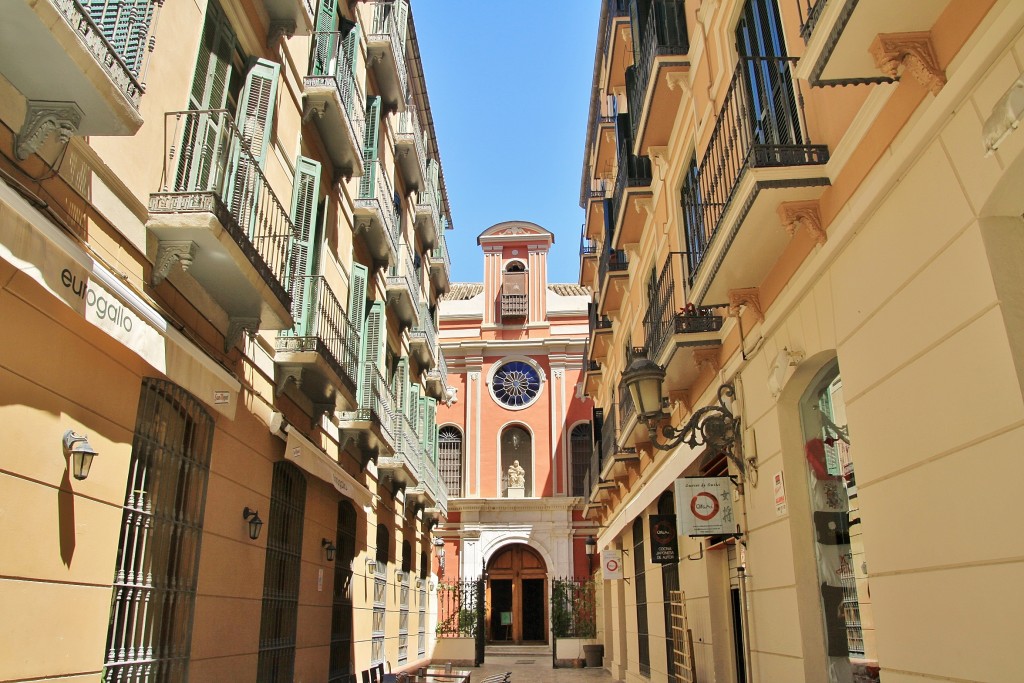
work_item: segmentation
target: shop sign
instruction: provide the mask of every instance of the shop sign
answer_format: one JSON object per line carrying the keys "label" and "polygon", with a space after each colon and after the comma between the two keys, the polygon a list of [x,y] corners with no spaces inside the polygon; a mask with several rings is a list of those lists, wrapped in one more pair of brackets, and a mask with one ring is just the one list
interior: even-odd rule
{"label": "shop sign", "polygon": [[606,549],[601,552],[602,571],[603,579],[607,580],[620,579],[624,579],[622,564],[622,551],[615,549]]}
{"label": "shop sign", "polygon": [[685,477],[675,481],[675,499],[680,534],[694,537],[724,535],[734,535],[737,531],[735,518],[733,512],[731,492],[732,483],[729,477]]}
{"label": "shop sign", "polygon": [[677,524],[675,515],[650,515],[651,561],[656,564],[665,564],[678,562]]}
{"label": "shop sign", "polygon": [[782,470],[774,473],[773,480],[774,492],[773,492],[777,517],[785,514],[788,510],[783,474]]}

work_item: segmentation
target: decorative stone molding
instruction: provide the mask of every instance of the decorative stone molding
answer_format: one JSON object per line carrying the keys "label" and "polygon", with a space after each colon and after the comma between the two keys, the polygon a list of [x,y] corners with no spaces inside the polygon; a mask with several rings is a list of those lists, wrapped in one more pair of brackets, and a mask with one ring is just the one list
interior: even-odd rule
{"label": "decorative stone molding", "polygon": [[325,116],[328,103],[326,100],[320,103],[320,107],[305,100],[305,108],[302,115],[302,120],[304,124],[314,120],[320,120]]}
{"label": "decorative stone molding", "polygon": [[666,77],[666,82],[670,90],[674,91],[678,89],[681,91],[681,95],[685,97],[691,95],[691,88],[688,70],[669,72]]}
{"label": "decorative stone molding", "polygon": [[84,114],[75,102],[28,101],[25,118],[21,129],[17,134],[15,142],[15,155],[20,160],[24,160],[36,152],[51,134],[55,134],[62,144],[66,144],[77,131]]}
{"label": "decorative stone molding", "polygon": [[268,30],[266,41],[266,47],[272,49],[283,38],[292,38],[296,30],[296,24],[294,20],[279,20],[277,21],[271,21]]}
{"label": "decorative stone molding", "polygon": [[944,72],[939,66],[929,31],[913,32],[878,34],[869,49],[877,67],[888,77],[898,80],[901,67],[929,90],[934,95],[938,94],[947,81]]}
{"label": "decorative stone molding", "polygon": [[554,378],[557,379],[561,379],[564,375],[564,370],[560,369],[553,369],[552,372]]}
{"label": "decorative stone molding", "polygon": [[699,371],[707,367],[716,373],[722,368],[719,359],[719,350],[716,346],[711,348],[699,348],[694,350],[694,362]]}
{"label": "decorative stone molding", "polygon": [[475,381],[479,380],[480,376],[480,372],[476,371],[469,373],[469,378],[471,381]]}
{"label": "decorative stone molding", "polygon": [[181,264],[182,271],[187,272],[194,261],[198,247],[194,241],[161,241],[158,246],[151,282],[153,286],[159,285],[168,275],[171,269],[176,262]]}
{"label": "decorative stone molding", "polygon": [[258,331],[260,323],[260,317],[232,317],[229,321],[228,328],[225,337],[224,349],[226,353],[238,343],[242,336],[243,332],[254,334]]}
{"label": "decorative stone molding", "polygon": [[642,198],[638,198],[635,202],[634,210],[639,214],[643,209],[649,217],[653,218],[655,210],[652,197],[644,197]]}
{"label": "decorative stone molding", "polygon": [[729,291],[729,315],[732,317],[738,317],[740,313],[740,306],[748,306],[754,313],[758,321],[763,323],[765,319],[759,299],[759,289],[756,287],[734,289]]}
{"label": "decorative stone molding", "polygon": [[820,246],[826,243],[827,235],[822,225],[818,200],[809,200],[805,201],[793,201],[780,203],[777,209],[782,225],[791,237],[795,234],[797,228],[803,228]]}
{"label": "decorative stone molding", "polygon": [[280,372],[275,391],[275,395],[280,396],[284,391],[289,380],[293,381],[298,389],[301,387],[302,378],[301,373],[301,368],[295,367],[281,367]]}
{"label": "decorative stone molding", "polygon": [[668,399],[669,403],[673,410],[683,407],[684,413],[688,413],[692,412],[692,406],[690,403],[686,392],[681,390],[669,391]]}
{"label": "decorative stone molding", "polygon": [[648,148],[648,153],[650,157],[654,162],[655,167],[659,173],[659,179],[664,180],[668,173],[669,169],[668,148],[665,146],[652,146]]}

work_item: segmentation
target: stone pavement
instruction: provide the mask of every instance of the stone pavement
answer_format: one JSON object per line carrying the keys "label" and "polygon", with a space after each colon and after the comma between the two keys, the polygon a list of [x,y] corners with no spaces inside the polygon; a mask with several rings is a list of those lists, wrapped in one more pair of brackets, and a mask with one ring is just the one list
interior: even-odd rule
{"label": "stone pavement", "polygon": [[602,668],[565,668],[553,669],[550,651],[545,655],[524,652],[520,654],[508,653],[495,654],[488,652],[485,658],[485,663],[479,667],[471,669],[474,683],[491,674],[512,671],[512,683],[577,683],[592,682],[615,683],[609,671]]}

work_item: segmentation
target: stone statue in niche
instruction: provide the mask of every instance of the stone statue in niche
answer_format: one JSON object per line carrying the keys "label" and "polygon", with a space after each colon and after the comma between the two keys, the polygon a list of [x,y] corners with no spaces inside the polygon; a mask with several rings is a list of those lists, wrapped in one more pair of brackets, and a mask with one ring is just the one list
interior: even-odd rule
{"label": "stone statue in niche", "polygon": [[508,489],[508,497],[523,497],[525,485],[525,471],[520,465],[518,460],[515,460],[509,468],[507,473]]}

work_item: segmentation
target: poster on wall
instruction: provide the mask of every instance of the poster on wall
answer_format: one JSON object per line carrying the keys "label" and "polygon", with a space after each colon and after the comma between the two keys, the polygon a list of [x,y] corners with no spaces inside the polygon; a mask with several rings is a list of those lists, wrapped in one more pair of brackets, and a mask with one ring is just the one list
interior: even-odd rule
{"label": "poster on wall", "polygon": [[733,512],[731,491],[732,483],[729,477],[687,477],[675,480],[675,496],[679,533],[692,537],[727,535],[737,534],[737,526]]}
{"label": "poster on wall", "polygon": [[652,563],[659,564],[674,563],[679,561],[678,553],[676,515],[650,515],[651,559]]}
{"label": "poster on wall", "polygon": [[602,574],[604,580],[623,579],[622,556],[622,551],[615,549],[607,549],[601,551]]}

